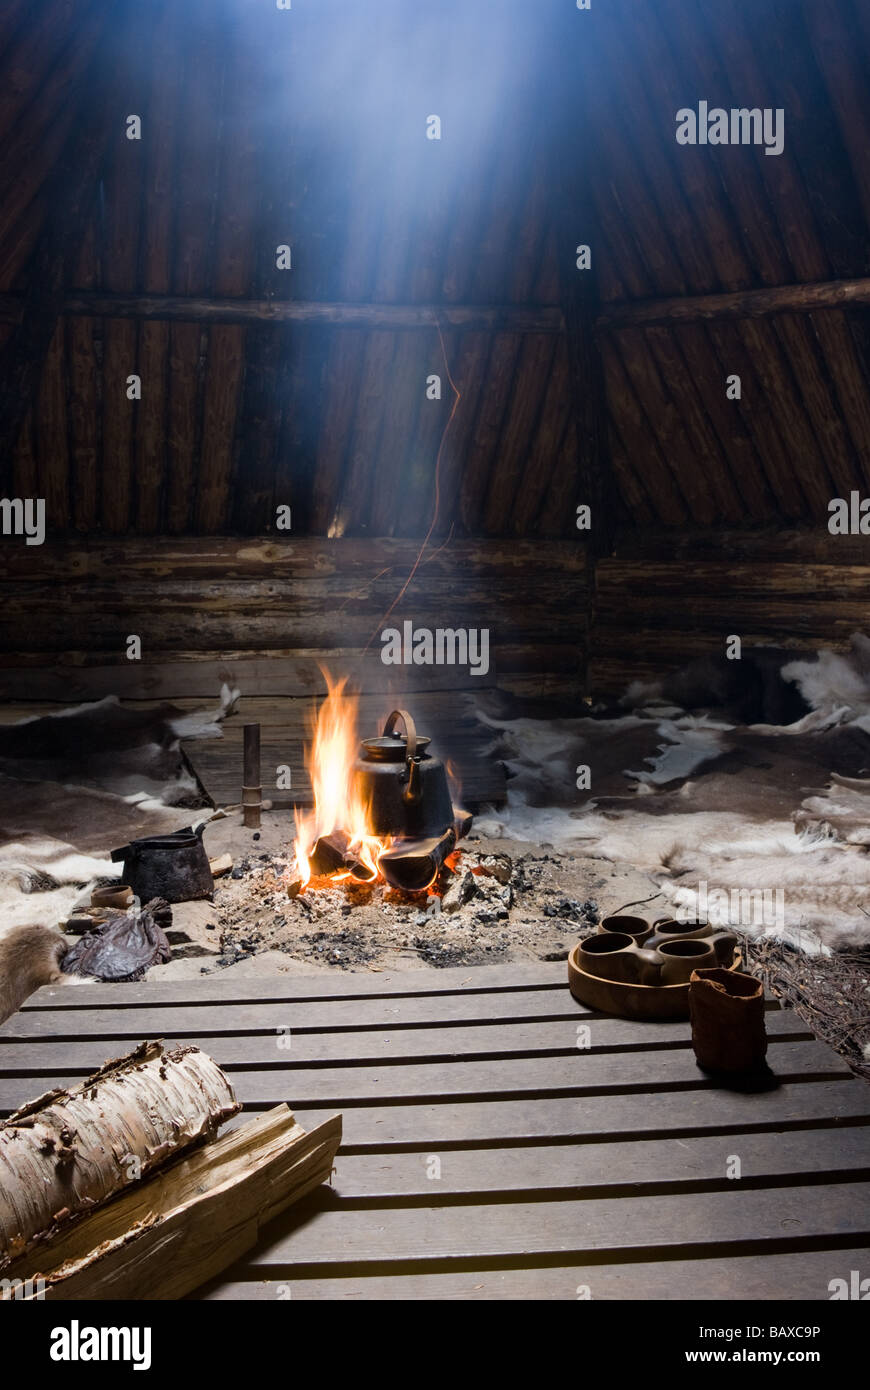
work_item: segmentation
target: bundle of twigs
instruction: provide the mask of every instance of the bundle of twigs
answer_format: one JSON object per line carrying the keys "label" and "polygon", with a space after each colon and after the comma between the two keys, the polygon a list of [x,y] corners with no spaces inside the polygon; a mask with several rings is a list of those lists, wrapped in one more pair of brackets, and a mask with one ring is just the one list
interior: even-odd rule
{"label": "bundle of twigs", "polygon": [[763,980],[766,991],[793,1009],[812,1029],[814,1033],[845,1058],[856,1073],[870,1080],[870,1064],[864,1050],[870,1043],[870,949],[837,951],[827,955],[810,956],[774,937],[746,937],[743,948],[747,971]]}

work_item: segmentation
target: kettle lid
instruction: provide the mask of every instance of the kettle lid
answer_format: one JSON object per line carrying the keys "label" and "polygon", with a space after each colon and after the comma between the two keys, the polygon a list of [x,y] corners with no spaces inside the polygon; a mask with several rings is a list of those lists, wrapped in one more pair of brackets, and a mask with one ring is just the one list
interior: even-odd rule
{"label": "kettle lid", "polygon": [[[362,743],[367,760],[379,762],[404,762],[407,755],[407,739],[401,735],[393,733],[365,739]],[[430,737],[418,735],[416,739],[416,749],[418,754],[423,753],[431,741]]]}

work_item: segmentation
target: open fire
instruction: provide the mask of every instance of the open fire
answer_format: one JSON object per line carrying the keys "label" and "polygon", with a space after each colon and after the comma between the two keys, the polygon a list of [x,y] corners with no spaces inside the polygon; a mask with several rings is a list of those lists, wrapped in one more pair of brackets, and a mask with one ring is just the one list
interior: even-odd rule
{"label": "open fire", "polygon": [[[334,684],[327,674],[328,694],[316,714],[311,743],[305,752],[305,764],[310,776],[314,799],[314,810],[304,814],[298,807],[294,812],[296,828],[294,879],[301,881],[303,889],[310,882],[313,872],[330,872],[326,842],[335,845],[335,856],[348,852],[356,858],[350,862],[361,871],[354,875],[351,867],[345,868],[340,877],[357,877],[363,883],[377,877],[379,855],[389,845],[389,836],[382,840],[369,832],[369,811],[354,780],[353,769],[357,754],[357,699],[344,694],[346,678]],[[311,858],[316,846],[320,852],[313,868]],[[337,857],[331,868],[336,871],[339,862]]]}
{"label": "open fire", "polygon": [[[346,678],[334,683],[326,673],[328,693],[316,714],[305,756],[315,802],[312,812],[295,811],[295,860],[289,875],[292,891],[301,892],[317,877],[327,876],[332,884],[345,880],[367,885],[379,879],[407,892],[422,892],[432,886],[442,865],[451,861],[458,839],[470,829],[471,816],[453,805],[446,766],[427,752],[429,739],[418,735],[410,713],[396,709],[387,719],[382,735],[359,742],[357,732],[358,698],[345,694]],[[398,722],[404,722],[405,734],[397,732]]]}

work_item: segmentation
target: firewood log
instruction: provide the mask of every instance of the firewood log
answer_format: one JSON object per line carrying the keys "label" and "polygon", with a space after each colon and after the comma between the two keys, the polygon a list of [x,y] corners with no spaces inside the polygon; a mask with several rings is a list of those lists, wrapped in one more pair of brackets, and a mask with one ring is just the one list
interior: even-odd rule
{"label": "firewood log", "polygon": [[213,1137],[221,1124],[240,1109],[226,1076],[212,1059],[195,1047],[180,1047],[166,1054],[159,1043],[145,1042],[128,1054],[110,1062],[76,1088],[50,1092],[16,1112],[0,1125],[0,1269],[77,1217],[103,1203],[181,1153]]}
{"label": "firewood log", "polygon": [[341,1135],[341,1116],[334,1116],[306,1133],[284,1103],[244,1123],[123,1192],[118,1198],[88,1214],[4,1269],[0,1287],[0,1302],[31,1299],[62,1300],[171,1300],[181,1298],[237,1261],[256,1245],[264,1227],[286,1208],[329,1179]]}

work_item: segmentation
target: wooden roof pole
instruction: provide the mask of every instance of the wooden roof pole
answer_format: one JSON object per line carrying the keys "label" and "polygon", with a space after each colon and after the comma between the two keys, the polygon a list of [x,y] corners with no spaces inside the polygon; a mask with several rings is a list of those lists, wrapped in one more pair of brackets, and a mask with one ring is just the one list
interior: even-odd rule
{"label": "wooden roof pole", "polygon": [[[439,322],[442,327],[470,331],[505,331],[519,333],[562,333],[564,326],[562,307],[531,304],[453,304],[436,305],[289,300],[285,301],[154,294],[127,295],[75,290],[61,296],[58,312],[73,317],[113,317],[149,320],[218,323],[288,322],[324,327],[399,330],[433,329]],[[623,328],[708,320],[766,317],[780,313],[813,312],[870,303],[870,276],[811,282],[731,292],[631,300],[597,305],[594,321],[596,333],[619,331]],[[29,310],[29,299],[3,292],[0,296],[0,321],[19,322]]]}
{"label": "wooden roof pole", "polygon": [[[591,506],[591,532],[577,532],[578,540],[588,540],[590,560],[611,551],[617,520],[618,499],[608,452],[607,407],[603,363],[594,331],[599,302],[597,263],[602,247],[591,190],[595,136],[585,123],[580,99],[587,64],[601,60],[594,50],[594,33],[584,12],[567,10],[554,35],[559,46],[553,71],[561,74],[560,108],[561,132],[551,157],[555,180],[555,217],[561,305],[564,319],[577,439],[577,504]],[[590,268],[579,268],[582,258],[581,247],[589,247]]]}
{"label": "wooden roof pole", "polygon": [[34,397],[42,367],[63,303],[66,276],[73,255],[78,252],[97,187],[110,132],[120,137],[124,83],[120,64],[107,60],[108,45],[117,39],[117,19],[109,15],[109,7],[96,5],[78,30],[80,42],[88,42],[98,30],[94,53],[83,76],[84,108],[68,138],[46,190],[47,219],[31,260],[28,294],[19,303],[20,322],[0,354],[0,460],[9,461],[24,419]]}
{"label": "wooden roof pole", "polygon": [[[563,329],[562,313],[557,306],[528,304],[415,304],[336,302],[321,300],[287,300],[151,294],[112,294],[100,291],[75,291],[65,294],[59,311],[69,316],[131,318],[148,320],[211,323],[292,323],[328,327],[395,330],[434,329],[439,325],[444,329],[546,333],[561,333]],[[12,294],[0,294],[0,320],[17,321],[23,316],[26,300]]]}
{"label": "wooden roof pole", "polygon": [[821,282],[812,282],[716,294],[671,297],[611,304],[603,307],[596,318],[596,329],[600,332],[618,331],[623,328],[708,320],[764,317],[779,313],[812,312],[821,309],[844,308],[850,305],[870,302],[870,276]]}

